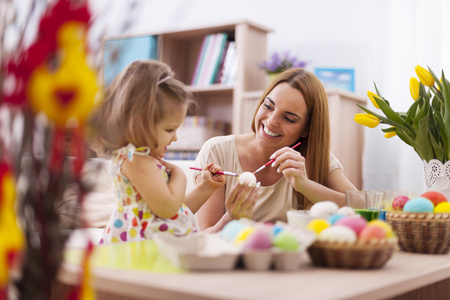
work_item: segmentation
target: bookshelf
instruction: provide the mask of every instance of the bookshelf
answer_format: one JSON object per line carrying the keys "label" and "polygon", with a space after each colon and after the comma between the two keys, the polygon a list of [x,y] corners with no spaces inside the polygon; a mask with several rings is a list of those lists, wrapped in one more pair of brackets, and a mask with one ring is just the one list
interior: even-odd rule
{"label": "bookshelf", "polygon": [[189,87],[195,95],[199,105],[199,115],[210,117],[216,120],[227,122],[231,124],[231,134],[238,134],[243,132],[243,127],[250,127],[249,124],[242,125],[242,120],[246,112],[243,109],[243,94],[247,91],[263,89],[265,85],[266,74],[257,65],[267,58],[267,34],[272,30],[246,20],[236,23],[172,32],[158,34],[159,59],[171,66],[182,81],[190,85],[204,37],[211,34],[226,33],[229,39],[235,42],[237,57],[236,65],[237,69],[234,84],[212,84],[205,86],[197,86],[193,85]]}

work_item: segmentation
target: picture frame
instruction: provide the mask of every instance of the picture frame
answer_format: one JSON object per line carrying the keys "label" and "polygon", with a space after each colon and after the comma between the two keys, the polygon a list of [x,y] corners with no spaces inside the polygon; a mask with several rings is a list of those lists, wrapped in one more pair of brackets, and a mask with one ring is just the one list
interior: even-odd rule
{"label": "picture frame", "polygon": [[315,74],[325,87],[327,89],[335,89],[333,88],[345,90],[352,92],[356,91],[355,90],[355,73],[353,68],[315,68]]}

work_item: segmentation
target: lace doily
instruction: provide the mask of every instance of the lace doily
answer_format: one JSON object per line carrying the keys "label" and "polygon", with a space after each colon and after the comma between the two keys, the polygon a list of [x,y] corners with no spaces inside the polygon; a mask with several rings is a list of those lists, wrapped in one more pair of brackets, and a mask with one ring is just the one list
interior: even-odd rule
{"label": "lace doily", "polygon": [[425,176],[426,185],[428,190],[432,189],[434,190],[441,189],[445,189],[449,187],[450,181],[450,161],[448,161],[443,165],[441,161],[435,159],[431,159],[428,163],[424,160],[423,160]]}

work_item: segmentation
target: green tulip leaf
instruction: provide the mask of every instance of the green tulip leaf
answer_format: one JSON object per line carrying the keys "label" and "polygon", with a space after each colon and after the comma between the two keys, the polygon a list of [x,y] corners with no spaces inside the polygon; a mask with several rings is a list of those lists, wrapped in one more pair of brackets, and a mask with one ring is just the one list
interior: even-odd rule
{"label": "green tulip leaf", "polygon": [[434,79],[437,84],[440,90],[441,89],[442,91],[442,85],[439,79],[436,75],[431,69],[431,68],[427,66],[430,73]]}
{"label": "green tulip leaf", "polygon": [[420,102],[422,99],[423,98],[420,98],[414,102],[410,107],[407,112],[407,114],[412,120],[415,117],[418,111],[418,107]]}
{"label": "green tulip leaf", "polygon": [[419,156],[427,161],[428,161],[434,158],[434,153],[433,148],[430,141],[428,129],[428,115],[426,115],[426,116],[419,120],[417,133],[415,141],[414,146],[415,151],[419,154]]}
{"label": "green tulip leaf", "polygon": [[437,96],[435,95],[432,100],[431,105],[432,109],[433,107],[434,113],[438,113],[439,114],[441,113],[441,109],[442,107],[441,102]]}
{"label": "green tulip leaf", "polygon": [[378,89],[376,84],[374,81],[374,85],[377,95],[381,97],[382,98],[384,98]]}
{"label": "green tulip leaf", "polygon": [[447,133],[445,130],[445,126],[441,114],[433,114],[433,117],[435,121],[436,125],[436,127],[437,135],[441,137],[443,148],[443,150],[447,158],[445,161],[449,158],[447,154],[448,152],[449,147],[448,138],[449,138]]}
{"label": "green tulip leaf", "polygon": [[430,141],[433,148],[433,151],[435,155],[434,159],[435,158],[441,161],[443,160],[445,155],[444,150],[441,146],[439,142],[432,136],[434,135],[429,135]]}
{"label": "green tulip leaf", "polygon": [[384,123],[388,124],[401,130],[405,133],[405,137],[406,137],[411,140],[409,144],[412,144],[416,136],[414,129],[412,127],[410,128],[391,120],[385,117],[375,113],[364,107],[358,104],[357,105],[357,106],[367,113],[371,114],[375,116],[381,120]]}
{"label": "green tulip leaf", "polygon": [[375,100],[379,106],[381,110],[382,110],[386,117],[393,121],[394,121],[403,125],[405,122],[398,114],[398,113],[393,110],[392,109],[389,105],[388,103],[379,99],[375,98]]}
{"label": "green tulip leaf", "polygon": [[399,138],[408,145],[414,148],[414,143],[410,141],[407,137],[402,131],[398,130],[396,130],[396,133]]}
{"label": "green tulip leaf", "polygon": [[389,128],[385,128],[381,129],[382,131],[386,133],[389,132],[395,132],[396,130],[396,128],[394,127],[387,127]]}

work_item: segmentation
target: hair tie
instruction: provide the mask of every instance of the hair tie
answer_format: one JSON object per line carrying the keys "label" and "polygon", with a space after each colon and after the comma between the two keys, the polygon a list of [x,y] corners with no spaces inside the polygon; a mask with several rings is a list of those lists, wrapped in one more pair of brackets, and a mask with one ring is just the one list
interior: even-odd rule
{"label": "hair tie", "polygon": [[169,76],[167,76],[164,78],[158,81],[157,85],[159,86],[161,84],[165,82],[171,78],[170,74]]}

